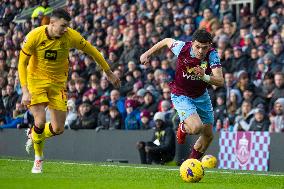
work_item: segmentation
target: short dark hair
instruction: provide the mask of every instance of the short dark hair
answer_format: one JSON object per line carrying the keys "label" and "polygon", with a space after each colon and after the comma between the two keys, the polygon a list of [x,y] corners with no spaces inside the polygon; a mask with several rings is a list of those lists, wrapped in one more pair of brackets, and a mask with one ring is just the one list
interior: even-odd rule
{"label": "short dark hair", "polygon": [[59,19],[63,18],[65,20],[69,22],[70,20],[71,22],[71,18],[70,14],[64,9],[61,8],[54,10],[51,15],[51,17],[59,18]]}
{"label": "short dark hair", "polygon": [[199,29],[195,31],[192,38],[192,41],[197,41],[201,43],[211,43],[213,42],[213,38],[211,34],[204,29]]}

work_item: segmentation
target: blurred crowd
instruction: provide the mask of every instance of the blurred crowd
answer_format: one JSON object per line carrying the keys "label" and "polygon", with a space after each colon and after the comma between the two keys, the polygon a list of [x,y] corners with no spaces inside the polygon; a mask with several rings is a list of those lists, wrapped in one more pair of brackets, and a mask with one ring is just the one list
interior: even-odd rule
{"label": "blurred crowd", "polygon": [[[213,87],[208,89],[214,106],[215,118],[214,130],[284,132],[284,54],[283,50],[284,32],[284,0],[264,0],[256,2],[254,12],[247,6],[242,6],[238,15],[235,8],[230,6],[228,0],[169,0],[67,0],[66,7],[72,17],[70,27],[77,30],[102,53],[114,72],[122,80],[122,88],[114,89],[95,62],[88,56],[77,50],[71,50],[69,54],[70,70],[68,84],[68,111],[65,127],[73,129],[122,129],[126,130],[141,129],[150,129],[155,127],[154,115],[160,112],[158,118],[174,129],[178,126],[179,121],[170,99],[170,89],[167,83],[173,79],[175,72],[175,58],[172,52],[166,49],[160,55],[153,57],[148,65],[141,65],[139,61],[140,55],[160,40],[167,37],[185,41],[191,40],[193,32],[199,28],[204,28],[214,36],[214,46],[217,50],[222,63],[225,81],[225,86],[220,88]],[[17,71],[18,57],[25,35],[34,28],[39,26],[48,20],[44,14],[40,13],[22,23],[15,23],[13,19],[21,10],[34,6],[40,6],[48,7],[48,1],[24,0],[2,0],[0,4],[0,86],[1,90],[0,99],[0,128],[17,128],[28,127],[32,122],[32,117],[26,107],[21,104],[21,90]]]}

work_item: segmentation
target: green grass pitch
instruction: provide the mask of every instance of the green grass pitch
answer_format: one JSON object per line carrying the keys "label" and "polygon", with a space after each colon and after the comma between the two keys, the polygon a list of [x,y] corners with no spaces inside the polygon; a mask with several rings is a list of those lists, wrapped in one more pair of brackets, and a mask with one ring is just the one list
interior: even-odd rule
{"label": "green grass pitch", "polygon": [[265,189],[284,189],[284,173],[280,173],[243,171],[237,171],[219,170],[215,169],[205,170],[205,177],[198,183],[186,183],[182,181],[179,175],[179,168],[175,166],[159,166],[155,165],[149,166],[126,164],[93,163],[48,161],[44,162],[44,174],[30,174],[33,161],[29,160],[9,159],[0,158],[0,189],[54,189],[98,189],[102,188],[109,189],[184,189]]}

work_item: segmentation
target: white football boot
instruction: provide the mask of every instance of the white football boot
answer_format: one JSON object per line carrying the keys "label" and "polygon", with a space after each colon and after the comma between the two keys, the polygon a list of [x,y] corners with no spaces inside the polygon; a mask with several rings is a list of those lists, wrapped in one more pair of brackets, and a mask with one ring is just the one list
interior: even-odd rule
{"label": "white football boot", "polygon": [[31,172],[36,174],[44,172],[43,171],[43,160],[37,159],[38,160],[34,160],[34,164],[32,169]]}

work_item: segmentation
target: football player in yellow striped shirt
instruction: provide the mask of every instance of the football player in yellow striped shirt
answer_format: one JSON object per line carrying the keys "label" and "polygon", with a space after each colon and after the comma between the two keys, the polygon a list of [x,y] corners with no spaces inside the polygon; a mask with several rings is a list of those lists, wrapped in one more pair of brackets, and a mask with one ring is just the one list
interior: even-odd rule
{"label": "football player in yellow striped shirt", "polygon": [[[68,27],[71,16],[63,9],[56,9],[51,15],[49,24],[34,29],[27,35],[24,42],[20,53],[18,69],[20,81],[23,93],[22,99],[22,103],[28,106],[34,117],[35,122],[31,132],[31,137],[33,142],[35,153],[35,158],[34,165],[32,169],[32,173],[42,173],[43,151],[44,140],[49,137],[63,133],[67,107],[66,86],[68,71],[68,57],[70,48],[75,48],[83,51],[89,55],[101,66],[109,80],[115,87],[120,87],[120,80],[114,75],[109,66],[98,50],[87,41],[76,31]],[[46,123],[46,107],[49,108],[51,116],[51,123]]]}

